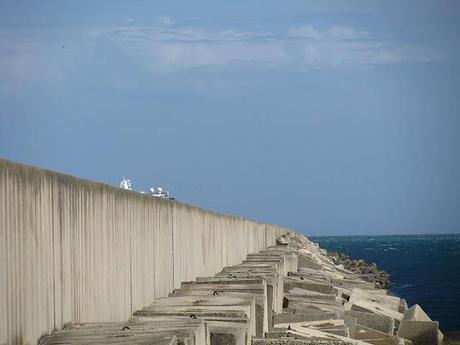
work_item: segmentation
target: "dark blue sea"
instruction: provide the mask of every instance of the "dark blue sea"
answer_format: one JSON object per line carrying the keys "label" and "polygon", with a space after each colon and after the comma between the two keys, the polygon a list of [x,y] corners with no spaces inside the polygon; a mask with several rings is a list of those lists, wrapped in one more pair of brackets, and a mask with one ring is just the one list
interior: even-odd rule
{"label": "dark blue sea", "polygon": [[379,268],[384,270],[391,274],[391,279],[396,285],[390,289],[392,294],[406,299],[409,305],[418,304],[424,309],[433,320],[439,320],[442,331],[460,331],[460,234],[447,234],[443,235],[418,235],[352,236],[328,237],[309,237],[323,248],[345,253],[356,259],[363,259],[369,262],[375,262]]}

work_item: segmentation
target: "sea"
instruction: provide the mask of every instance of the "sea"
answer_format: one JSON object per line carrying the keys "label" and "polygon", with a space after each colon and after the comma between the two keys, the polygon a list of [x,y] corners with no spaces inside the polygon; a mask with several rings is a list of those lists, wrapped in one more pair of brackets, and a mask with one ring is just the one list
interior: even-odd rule
{"label": "sea", "polygon": [[366,236],[334,236],[308,237],[313,241],[317,243],[323,248],[340,252],[347,254],[356,259],[363,259],[370,263],[375,262],[379,268],[384,270],[391,274],[391,281],[396,284],[390,288],[391,294],[406,299],[408,305],[419,304],[433,320],[439,321],[441,330],[445,332],[460,332],[460,234],[444,234],[442,235],[402,235]]}

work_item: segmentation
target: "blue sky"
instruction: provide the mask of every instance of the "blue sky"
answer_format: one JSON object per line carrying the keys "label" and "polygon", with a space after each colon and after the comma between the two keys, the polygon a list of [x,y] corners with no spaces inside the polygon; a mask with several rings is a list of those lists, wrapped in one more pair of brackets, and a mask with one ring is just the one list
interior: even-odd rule
{"label": "blue sky", "polygon": [[435,233],[460,232],[460,116],[460,5],[458,1],[327,1],[95,1],[82,3],[73,1],[0,1],[0,157],[117,185],[123,175],[131,178],[135,189],[145,190],[152,185],[167,186],[179,200],[213,210],[282,225],[313,235],[332,234]]}

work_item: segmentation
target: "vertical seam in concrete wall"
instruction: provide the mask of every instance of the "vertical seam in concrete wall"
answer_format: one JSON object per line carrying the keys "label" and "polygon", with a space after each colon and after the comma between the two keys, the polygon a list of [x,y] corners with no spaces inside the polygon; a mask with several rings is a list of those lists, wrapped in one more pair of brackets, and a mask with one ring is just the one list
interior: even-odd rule
{"label": "vertical seam in concrete wall", "polygon": [[[56,294],[55,287],[56,283],[55,272],[56,268],[55,249],[55,234],[54,236],[55,230],[54,222],[54,218],[53,216],[51,222],[52,242],[52,246],[53,250],[52,254],[53,270],[52,274],[53,278],[53,312],[54,310],[53,317],[53,328],[56,327]],[[54,209],[54,198],[52,198],[51,203],[51,208]]]}
{"label": "vertical seam in concrete wall", "polygon": [[[5,215],[6,222],[5,220],[6,232],[5,236],[6,242],[5,248],[7,252],[5,256],[7,261],[5,266],[6,272],[6,311],[6,315],[11,316],[9,299],[10,293],[10,288],[8,283],[9,281],[9,258],[11,247],[9,243],[10,238],[9,237],[9,232],[10,226],[8,221],[10,217],[7,216],[8,210],[9,209],[6,200],[10,200],[10,193],[11,193],[10,189],[7,184],[5,187],[6,193],[5,206],[6,210]],[[11,322],[8,316],[6,319],[6,327],[7,333],[6,338],[7,342],[11,337]],[[9,172],[7,169],[6,173],[7,177],[6,176],[7,183],[10,181]]]}
{"label": "vertical seam in concrete wall", "polygon": [[172,209],[173,210],[172,215],[172,246],[171,244],[172,250],[172,284],[173,290],[175,287],[175,229],[176,225],[175,221],[176,217],[176,209],[175,205],[171,205],[173,206]]}
{"label": "vertical seam in concrete wall", "polygon": [[[132,255],[133,251],[132,244],[132,226],[128,229],[129,233],[129,241],[130,243],[129,248],[130,266],[129,264],[130,270],[130,312],[132,315],[133,311],[133,286],[132,288],[133,281],[132,277],[133,273],[133,260]],[[128,222],[129,225],[132,222]]]}

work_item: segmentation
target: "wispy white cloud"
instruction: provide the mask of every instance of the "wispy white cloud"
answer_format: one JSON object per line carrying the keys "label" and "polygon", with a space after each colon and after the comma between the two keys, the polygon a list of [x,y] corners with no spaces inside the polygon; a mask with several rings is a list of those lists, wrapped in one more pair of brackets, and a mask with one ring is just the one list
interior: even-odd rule
{"label": "wispy white cloud", "polygon": [[369,33],[365,31],[357,31],[350,27],[344,26],[332,26],[326,30],[322,31],[317,29],[310,25],[305,25],[298,27],[293,27],[288,30],[288,36],[292,37],[296,37],[307,38],[315,40],[356,40],[369,39],[370,37]]}
{"label": "wispy white cloud", "polygon": [[196,29],[192,28],[178,28],[156,27],[134,26],[115,27],[111,32],[115,38],[120,38],[125,43],[134,44],[161,42],[198,42],[219,43],[223,44],[227,43],[247,41],[253,39],[263,37],[267,38],[272,34],[265,32],[249,32],[233,30],[217,31],[216,32]]}
{"label": "wispy white cloud", "polygon": [[184,27],[168,26],[146,27],[131,25],[112,29],[110,35],[115,41],[121,44],[131,53],[145,57],[151,67],[156,71],[165,71],[211,65],[226,65],[232,63],[249,63],[286,68],[294,68],[383,64],[396,63],[406,61],[429,61],[433,58],[428,54],[413,54],[408,49],[374,37],[368,32],[345,26],[332,26],[324,30],[320,30],[310,25],[289,28],[284,34],[261,31],[247,31],[231,30],[215,31]]}
{"label": "wispy white cloud", "polygon": [[[114,49],[121,49],[139,63],[143,64],[156,73],[161,73],[198,67],[236,65],[254,66],[259,68],[298,69],[340,67],[379,64],[390,64],[408,61],[430,61],[442,59],[441,53],[431,51],[420,46],[402,45],[387,39],[382,41],[368,32],[345,26],[332,26],[321,31],[310,24],[286,29],[285,33],[262,31],[248,31],[231,29],[223,30],[209,30],[177,25],[170,17],[161,17],[154,26],[142,26],[135,18],[126,18],[123,25],[111,29],[88,32],[86,37],[73,49],[70,44],[63,47],[55,40],[47,40],[34,34],[16,36],[0,34],[0,85],[19,85],[41,81],[60,80],[72,71],[82,55],[91,57],[93,52],[109,40],[115,45]],[[118,86],[126,86],[121,84],[122,76],[112,76],[110,80]]]}
{"label": "wispy white cloud", "polygon": [[161,25],[165,26],[169,26],[174,24],[174,22],[170,17],[166,16],[160,16],[158,19],[158,23]]}
{"label": "wispy white cloud", "polygon": [[126,17],[124,21],[127,23],[131,24],[139,22],[134,18],[132,17]]}

